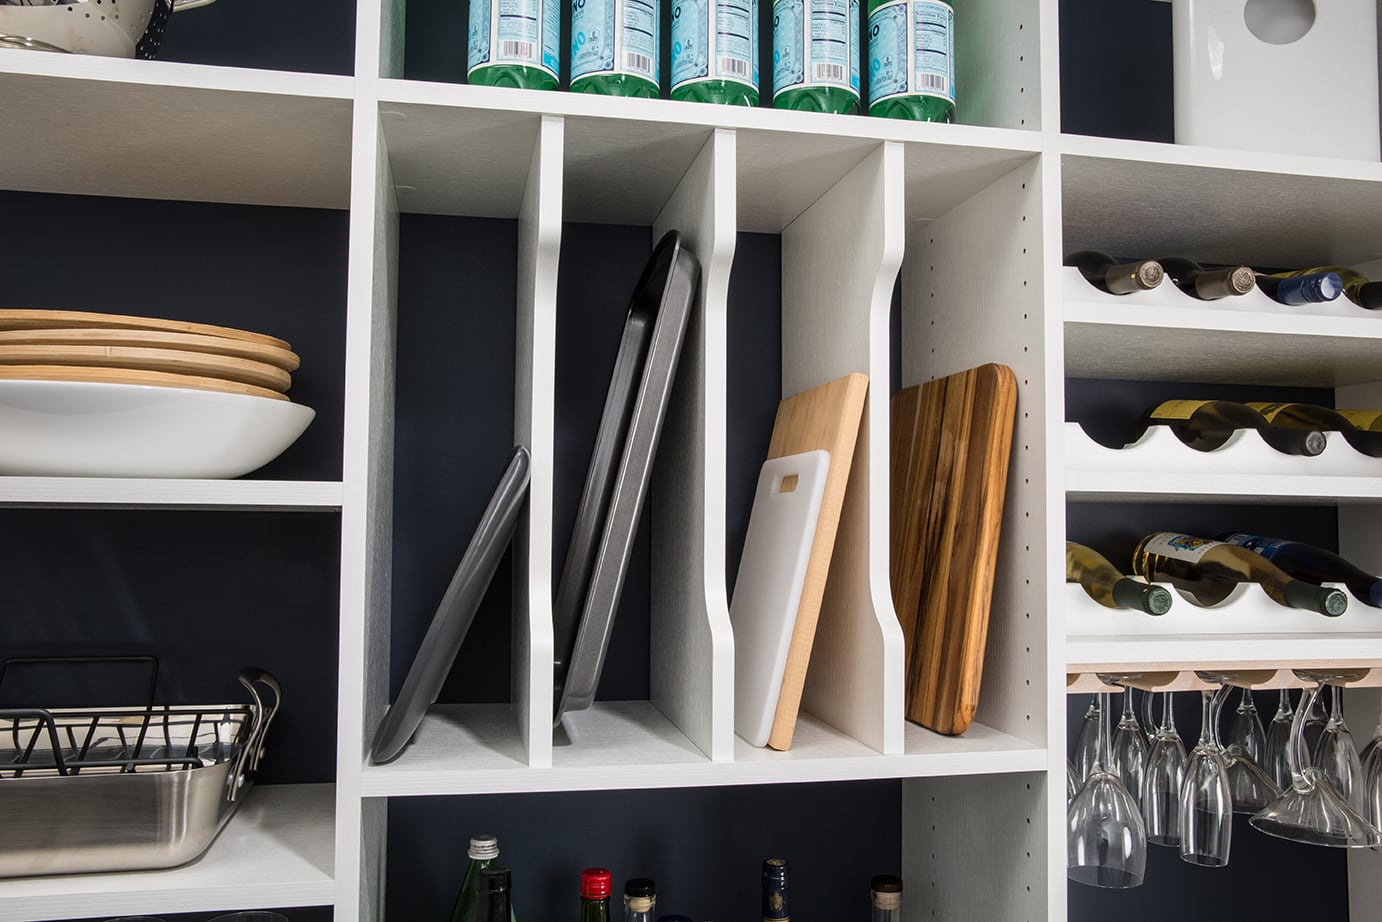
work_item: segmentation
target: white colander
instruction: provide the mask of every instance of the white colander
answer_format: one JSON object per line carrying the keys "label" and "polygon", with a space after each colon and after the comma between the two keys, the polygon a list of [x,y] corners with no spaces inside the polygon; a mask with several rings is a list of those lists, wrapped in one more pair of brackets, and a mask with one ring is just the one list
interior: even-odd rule
{"label": "white colander", "polygon": [[0,0],[0,48],[24,48],[119,57],[155,58],[170,13],[210,4],[214,0],[80,0],[56,3],[46,0]]}

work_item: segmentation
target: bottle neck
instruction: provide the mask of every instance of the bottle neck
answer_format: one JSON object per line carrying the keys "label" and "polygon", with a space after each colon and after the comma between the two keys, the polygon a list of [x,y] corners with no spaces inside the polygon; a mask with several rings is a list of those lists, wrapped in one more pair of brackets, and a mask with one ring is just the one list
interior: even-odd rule
{"label": "bottle neck", "polygon": [[609,922],[609,898],[583,898],[581,899],[580,922]]}

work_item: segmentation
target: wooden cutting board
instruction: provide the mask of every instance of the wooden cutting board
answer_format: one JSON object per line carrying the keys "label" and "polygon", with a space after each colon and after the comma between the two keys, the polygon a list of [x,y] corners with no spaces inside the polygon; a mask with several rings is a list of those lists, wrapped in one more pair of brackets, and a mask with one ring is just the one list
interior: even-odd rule
{"label": "wooden cutting board", "polygon": [[970,726],[977,708],[1017,398],[1015,375],[1005,366],[989,364],[902,390],[891,400],[891,573],[894,602],[903,629],[906,648],[906,711],[908,719],[944,734],[961,734]]}
{"label": "wooden cutting board", "polygon": [[200,334],[259,343],[285,349],[292,349],[287,341],[263,334],[220,326],[159,318],[149,318],[88,312],[56,310],[0,309],[0,330],[106,327],[153,330]]}
{"label": "wooden cutting board", "polygon": [[868,376],[853,373],[783,400],[779,405],[768,453],[769,460],[821,449],[829,453],[829,464],[809,560],[768,742],[769,748],[786,751],[791,745],[823,595],[868,388]]}
{"label": "wooden cutting board", "polygon": [[159,348],[90,345],[24,345],[0,344],[0,365],[57,365],[156,371],[223,379],[278,391],[285,391],[291,386],[291,376],[281,368],[265,363],[236,357]]}
{"label": "wooden cutting board", "polygon": [[287,401],[287,397],[281,392],[219,378],[130,369],[51,365],[10,366],[0,365],[0,379],[9,380],[73,381],[186,388],[260,397]]}
{"label": "wooden cutting board", "polygon": [[292,373],[300,366],[300,357],[288,349],[243,340],[189,333],[113,328],[105,327],[20,330],[0,330],[0,345],[32,345],[113,346],[174,349],[191,352],[230,356],[266,363]]}

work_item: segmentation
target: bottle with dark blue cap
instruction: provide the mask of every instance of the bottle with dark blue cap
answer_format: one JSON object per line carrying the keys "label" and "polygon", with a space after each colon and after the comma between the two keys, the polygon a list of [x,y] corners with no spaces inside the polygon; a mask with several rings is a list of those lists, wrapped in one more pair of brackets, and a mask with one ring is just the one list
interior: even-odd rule
{"label": "bottle with dark blue cap", "polygon": [[786,859],[772,858],[764,861],[762,868],[762,919],[766,922],[783,922],[790,919],[789,896],[789,877],[790,865]]}

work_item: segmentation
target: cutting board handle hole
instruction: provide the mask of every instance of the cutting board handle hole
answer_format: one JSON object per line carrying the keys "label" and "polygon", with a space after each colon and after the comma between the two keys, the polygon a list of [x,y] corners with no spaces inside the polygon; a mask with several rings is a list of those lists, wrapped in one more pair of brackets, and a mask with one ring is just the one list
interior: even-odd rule
{"label": "cutting board handle hole", "polygon": [[778,489],[778,493],[791,493],[795,491],[800,477],[796,474],[784,475],[779,482]]}

